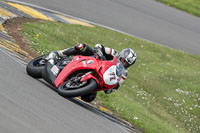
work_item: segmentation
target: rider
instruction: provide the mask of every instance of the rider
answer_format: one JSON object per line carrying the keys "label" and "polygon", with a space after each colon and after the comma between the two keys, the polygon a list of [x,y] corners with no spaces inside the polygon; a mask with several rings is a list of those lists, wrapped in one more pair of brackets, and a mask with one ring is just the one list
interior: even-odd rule
{"label": "rider", "polygon": [[[51,71],[52,69],[55,64],[55,60],[58,56],[63,57],[68,56],[81,55],[88,56],[97,55],[99,59],[104,60],[112,60],[113,58],[118,56],[125,68],[125,70],[122,74],[121,80],[119,81],[118,85],[111,89],[105,91],[106,94],[111,94],[109,93],[113,92],[119,88],[120,84],[122,84],[125,80],[127,78],[128,72],[127,68],[134,64],[136,60],[136,53],[130,48],[123,49],[120,53],[111,48],[105,47],[101,44],[96,44],[94,48],[95,49],[93,49],[86,44],[77,44],[77,45],[71,48],[66,49],[57,51],[58,52],[52,51],[46,58],[47,61],[48,59],[47,65],[44,67],[49,67]],[[95,99],[96,95],[96,93],[91,93],[85,96],[82,97],[83,100],[90,102]],[[49,80],[46,80],[50,82],[48,83],[53,83],[55,80],[58,73],[54,72],[50,72],[54,74],[53,75],[51,74],[47,76],[45,76],[43,77],[48,77]],[[46,73],[42,74],[45,75]],[[49,78],[50,76],[50,79]]]}

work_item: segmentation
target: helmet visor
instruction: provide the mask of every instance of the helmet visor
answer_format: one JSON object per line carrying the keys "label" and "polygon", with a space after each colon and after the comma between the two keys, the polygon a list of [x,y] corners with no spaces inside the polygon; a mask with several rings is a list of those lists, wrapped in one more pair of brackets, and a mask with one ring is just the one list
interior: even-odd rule
{"label": "helmet visor", "polygon": [[125,59],[128,64],[132,64],[135,60],[136,58],[134,54],[130,53]]}
{"label": "helmet visor", "polygon": [[120,59],[124,67],[127,68],[129,65],[129,63],[123,58]]}

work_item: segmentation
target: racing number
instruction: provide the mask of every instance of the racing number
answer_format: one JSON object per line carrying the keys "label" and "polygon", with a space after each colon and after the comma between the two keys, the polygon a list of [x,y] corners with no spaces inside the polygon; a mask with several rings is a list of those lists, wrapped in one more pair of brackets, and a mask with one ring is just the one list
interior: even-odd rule
{"label": "racing number", "polygon": [[108,75],[112,75],[110,77],[110,81],[111,81],[116,79],[115,74],[114,72],[113,72]]}

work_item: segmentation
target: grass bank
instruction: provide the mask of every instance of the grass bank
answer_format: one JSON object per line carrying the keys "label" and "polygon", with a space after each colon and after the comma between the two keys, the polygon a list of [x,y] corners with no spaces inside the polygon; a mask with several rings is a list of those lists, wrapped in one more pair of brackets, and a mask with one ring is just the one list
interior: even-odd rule
{"label": "grass bank", "polygon": [[184,11],[193,15],[200,17],[200,0],[155,0],[163,3],[164,3],[169,6],[171,6]]}
{"label": "grass bank", "polygon": [[71,47],[78,43],[86,43],[93,47],[97,43],[101,43],[108,47],[111,47],[119,51],[125,48],[130,47],[136,51],[138,58],[136,63],[133,67],[129,69],[129,73],[128,78],[125,82],[119,89],[119,90],[109,95],[105,95],[103,92],[99,93],[97,98],[101,101],[101,104],[107,107],[142,130],[149,133],[172,133],[179,132],[183,133],[194,132],[200,132],[200,85],[200,57],[187,53],[175,50],[162,46],[161,46],[126,35],[100,27],[91,28],[78,25],[72,25],[54,22],[41,22],[39,23],[27,23],[23,25],[23,33],[30,42],[30,44],[38,53],[42,54],[50,52],[52,50],[57,50]]}

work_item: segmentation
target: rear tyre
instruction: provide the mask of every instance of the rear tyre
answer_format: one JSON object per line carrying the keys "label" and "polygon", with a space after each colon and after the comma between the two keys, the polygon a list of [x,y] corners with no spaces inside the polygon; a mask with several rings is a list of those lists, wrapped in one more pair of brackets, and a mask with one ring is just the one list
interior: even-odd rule
{"label": "rear tyre", "polygon": [[42,72],[44,68],[45,64],[45,60],[43,59],[47,56],[45,55],[41,56],[40,56],[34,59],[29,62],[26,68],[27,74],[31,76],[31,77],[38,78],[42,78]]}
{"label": "rear tyre", "polygon": [[87,94],[91,92],[95,89],[97,88],[97,84],[95,80],[93,79],[88,79],[90,80],[81,83],[79,87],[77,85],[77,88],[71,87],[67,87],[69,83],[69,81],[64,82],[63,84],[58,87],[58,93],[62,96],[69,98],[73,97],[82,96]]}

